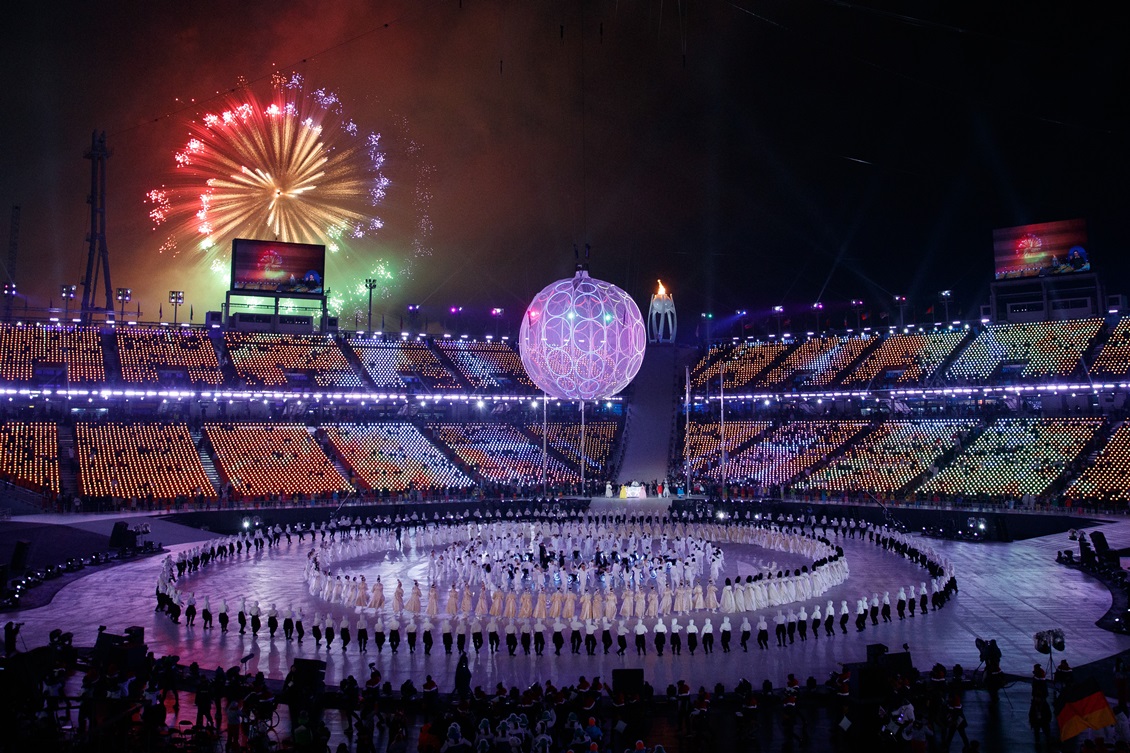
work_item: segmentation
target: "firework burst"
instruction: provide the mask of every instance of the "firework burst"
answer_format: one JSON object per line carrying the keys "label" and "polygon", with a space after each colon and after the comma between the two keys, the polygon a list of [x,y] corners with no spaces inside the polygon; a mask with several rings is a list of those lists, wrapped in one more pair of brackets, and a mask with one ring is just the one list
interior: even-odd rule
{"label": "firework burst", "polygon": [[217,111],[207,112],[191,123],[189,137],[174,154],[174,167],[168,184],[149,191],[144,198],[154,230],[161,236],[157,252],[188,259],[210,270],[217,277],[226,277],[232,238],[241,237],[324,244],[328,252],[328,279],[336,278],[340,292],[330,297],[339,311],[353,299],[353,279],[378,268],[386,271],[380,277],[391,289],[396,265],[376,251],[374,237],[384,224],[377,212],[389,188],[379,134],[363,130],[345,114],[340,97],[325,89],[309,89],[300,75],[272,76],[270,97],[261,100],[249,87],[240,87]]}

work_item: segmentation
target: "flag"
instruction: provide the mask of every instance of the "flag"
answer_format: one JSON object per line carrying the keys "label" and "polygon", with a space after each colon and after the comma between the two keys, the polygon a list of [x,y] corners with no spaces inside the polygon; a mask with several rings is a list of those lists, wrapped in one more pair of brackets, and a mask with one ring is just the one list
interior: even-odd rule
{"label": "flag", "polygon": [[193,307],[190,303],[190,321],[192,321],[194,316],[194,312]]}
{"label": "flag", "polygon": [[163,305],[162,303],[159,307],[159,321],[163,320]]}
{"label": "flag", "polygon": [[869,312],[865,311],[861,313],[861,320],[866,322],[869,318]]}
{"label": "flag", "polygon": [[1086,729],[1101,729],[1115,724],[1115,719],[1108,702],[1095,679],[1073,683],[1060,696],[1061,707],[1057,715],[1057,722],[1060,729],[1061,741],[1065,741],[1078,735]]}
{"label": "flag", "polygon": [[932,304],[927,308],[925,313],[929,315],[934,313],[934,307]]}

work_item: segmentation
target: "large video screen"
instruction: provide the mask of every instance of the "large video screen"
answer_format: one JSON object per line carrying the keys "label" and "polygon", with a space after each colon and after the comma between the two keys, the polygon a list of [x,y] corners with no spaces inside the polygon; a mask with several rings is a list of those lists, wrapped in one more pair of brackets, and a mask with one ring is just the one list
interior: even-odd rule
{"label": "large video screen", "polygon": [[1091,267],[1085,246],[1087,242],[1086,223],[1081,219],[1077,219],[1000,229],[993,231],[995,266],[995,280],[1002,280],[1056,275],[1090,271]]}
{"label": "large video screen", "polygon": [[232,249],[232,269],[231,290],[249,294],[301,296],[320,296],[324,294],[325,245],[306,244],[246,239],[234,239]]}

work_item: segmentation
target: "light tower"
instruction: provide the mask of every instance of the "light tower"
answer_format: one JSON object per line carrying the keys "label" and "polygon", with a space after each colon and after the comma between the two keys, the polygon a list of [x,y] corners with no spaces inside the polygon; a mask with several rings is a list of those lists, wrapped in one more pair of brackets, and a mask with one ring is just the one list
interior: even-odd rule
{"label": "light tower", "polygon": [[63,321],[66,322],[70,320],[69,311],[70,302],[76,297],[77,286],[73,284],[62,284],[60,287],[60,294],[64,303],[64,317]]}
{"label": "light tower", "polygon": [[658,286],[657,292],[651,296],[648,319],[648,340],[652,343],[674,343],[677,325],[676,313],[673,298],[668,292],[660,280],[657,280]]}
{"label": "light tower", "polygon": [[125,318],[124,311],[126,303],[132,300],[132,288],[117,288],[117,292],[116,296],[117,300],[120,304],[121,308],[120,320],[124,322]]}
{"label": "light tower", "polygon": [[174,311],[174,325],[177,323],[179,306],[184,304],[184,291],[178,290],[171,290],[169,293],[169,303],[173,305]]}
{"label": "light tower", "polygon": [[378,281],[372,278],[368,278],[364,281],[364,285],[368,293],[368,308],[367,331],[371,337],[372,334],[372,298],[374,289],[378,286]]}
{"label": "light tower", "polygon": [[88,237],[88,255],[85,276],[83,280],[82,314],[85,320],[99,308],[97,302],[99,283],[98,275],[101,271],[105,297],[104,312],[113,313],[114,302],[106,237],[106,161],[110,155],[106,145],[105,133],[93,132],[91,149],[83,156],[91,161],[91,189],[88,198],[91,215]]}
{"label": "light tower", "polygon": [[20,225],[21,211],[19,205],[12,205],[9,238],[7,274],[8,278],[4,285],[4,295],[5,321],[11,321],[12,304],[16,295],[17,287],[16,283]]}

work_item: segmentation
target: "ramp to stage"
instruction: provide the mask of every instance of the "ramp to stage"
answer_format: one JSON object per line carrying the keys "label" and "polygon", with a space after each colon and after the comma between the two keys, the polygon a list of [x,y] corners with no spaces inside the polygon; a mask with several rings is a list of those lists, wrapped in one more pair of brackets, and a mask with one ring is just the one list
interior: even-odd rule
{"label": "ramp to stage", "polygon": [[660,481],[666,478],[675,427],[675,407],[679,400],[683,383],[682,367],[687,358],[693,358],[693,349],[669,345],[649,344],[642,366],[632,385],[632,393],[626,422],[625,449],[618,480],[622,483]]}

